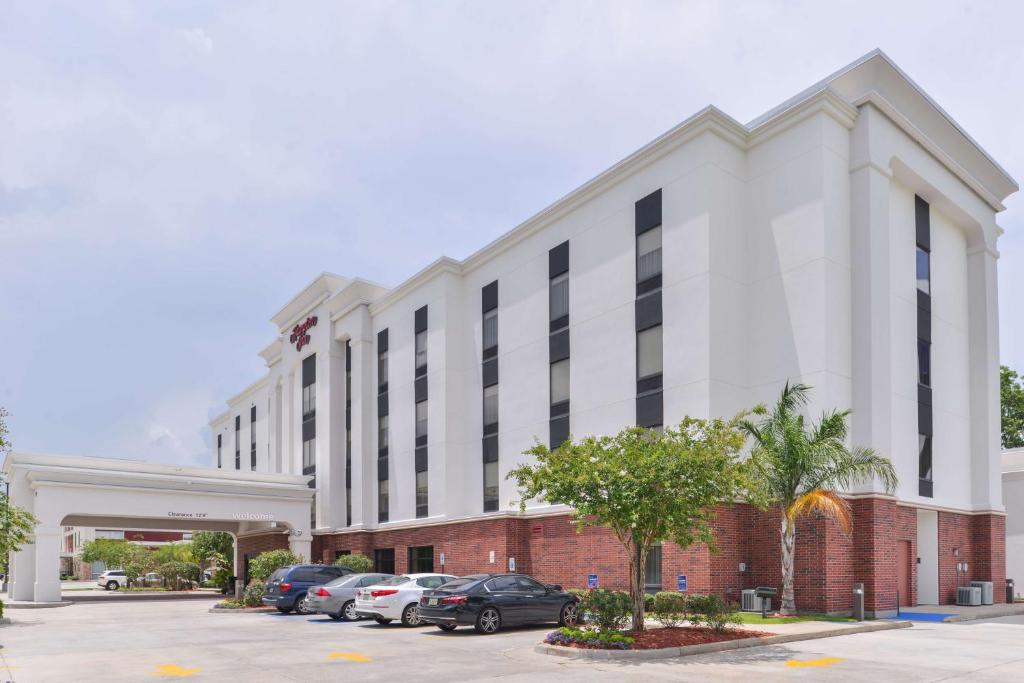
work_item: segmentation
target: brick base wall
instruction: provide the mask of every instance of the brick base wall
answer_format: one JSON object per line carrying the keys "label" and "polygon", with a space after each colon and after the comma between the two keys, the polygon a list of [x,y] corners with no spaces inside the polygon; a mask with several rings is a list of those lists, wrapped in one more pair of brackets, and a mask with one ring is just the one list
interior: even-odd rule
{"label": "brick base wall", "polygon": [[[507,571],[509,558],[515,558],[516,570],[565,587],[585,588],[589,574],[598,574],[600,587],[625,589],[629,586],[628,557],[610,530],[591,526],[578,532],[567,515],[527,519],[500,517],[392,530],[345,532],[314,537],[313,556],[316,561],[331,563],[339,552],[361,553],[373,558],[374,549],[394,548],[396,573],[408,572],[408,548],[418,546],[433,546],[435,571],[441,571],[440,554],[445,553],[445,573],[460,574]],[[855,582],[865,583],[865,609],[870,613],[896,610],[896,566],[899,541],[909,541],[912,559],[917,556],[917,512],[886,498],[852,499],[853,529],[849,535],[830,519],[811,515],[798,521],[795,563],[796,602],[802,611],[848,615],[852,607],[852,589]],[[662,549],[662,589],[676,591],[678,575],[686,575],[689,592],[716,592],[737,603],[742,589],[763,585],[781,587],[780,512],[737,505],[718,509],[714,523],[718,553],[713,555],[703,544],[683,550],[668,542]],[[1005,572],[1005,518],[998,515],[973,515],[939,512],[940,600],[944,605],[955,602],[956,575],[952,547],[959,547],[961,561],[971,562],[968,580],[994,580],[997,601],[1003,599]],[[917,564],[911,561],[911,604],[916,604]],[[287,538],[277,534],[273,541],[287,548]],[[252,549],[260,536],[242,540]]]}

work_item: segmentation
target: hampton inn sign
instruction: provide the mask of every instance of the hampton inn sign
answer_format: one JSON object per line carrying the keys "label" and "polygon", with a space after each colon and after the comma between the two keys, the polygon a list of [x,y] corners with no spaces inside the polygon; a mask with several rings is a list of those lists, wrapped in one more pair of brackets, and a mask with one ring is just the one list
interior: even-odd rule
{"label": "hampton inn sign", "polygon": [[308,317],[304,322],[295,325],[290,336],[290,343],[296,344],[296,350],[301,351],[304,346],[310,343],[311,338],[308,332],[312,327],[316,326],[318,320],[317,316]]}

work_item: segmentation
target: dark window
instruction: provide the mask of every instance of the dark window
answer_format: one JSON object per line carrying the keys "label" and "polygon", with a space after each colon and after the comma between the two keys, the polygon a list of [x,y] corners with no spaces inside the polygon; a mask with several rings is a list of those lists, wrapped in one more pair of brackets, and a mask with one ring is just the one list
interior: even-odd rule
{"label": "dark window", "polygon": [[378,393],[383,393],[387,391],[388,375],[388,351],[383,351],[378,354],[378,364],[377,368],[378,372]]}
{"label": "dark window", "polygon": [[416,471],[416,517],[428,517],[428,471]]}
{"label": "dark window", "polygon": [[374,572],[384,574],[395,574],[395,552],[392,547],[387,549],[374,549]]}
{"label": "dark window", "polygon": [[483,494],[483,510],[486,512],[498,510],[498,469],[497,438],[499,409],[498,396],[498,366],[497,362],[498,332],[498,282],[494,281],[482,288],[481,295],[482,309],[482,365],[481,372],[483,388],[482,395],[482,430],[485,437],[482,444],[483,474],[482,490]]}
{"label": "dark window", "polygon": [[222,435],[218,433],[217,438],[217,467],[222,469]]}
{"label": "dark window", "polygon": [[919,479],[928,481],[932,481],[932,437],[927,435],[919,434]]}
{"label": "dark window", "polygon": [[649,550],[645,566],[645,592],[650,593],[655,593],[662,590],[662,546],[656,545]]}
{"label": "dark window", "polygon": [[484,313],[483,322],[483,349],[489,349],[496,348],[498,344],[498,326],[497,309]]}
{"label": "dark window", "polygon": [[661,244],[662,240],[661,227],[657,226],[637,236],[636,241],[636,248],[637,260],[636,265],[637,283],[644,282],[662,273]]}
{"label": "dark window", "polygon": [[486,427],[498,424],[499,416],[499,404],[498,385],[496,384],[484,388],[483,395],[483,422],[486,432]]}
{"label": "dark window", "polygon": [[345,416],[346,424],[345,467],[346,509],[346,526],[352,526],[352,503],[351,499],[352,489],[351,485],[352,455],[351,388],[351,341],[345,341],[345,361],[346,365],[345,384]]}
{"label": "dark window", "polygon": [[388,447],[389,443],[388,438],[388,431],[389,415],[383,415],[378,418],[378,451],[385,451]]}
{"label": "dark window", "polygon": [[917,289],[926,294],[930,294],[930,253],[921,247],[917,247],[916,254],[916,269]]}
{"label": "dark window", "polygon": [[498,462],[495,460],[491,462],[485,462],[483,466],[484,492],[484,511],[487,512],[498,510],[499,493]]}
{"label": "dark window", "polygon": [[344,550],[336,550],[334,554],[335,560],[337,560],[344,556],[350,555],[351,551],[346,549]]}
{"label": "dark window", "polygon": [[663,370],[663,355],[662,326],[659,325],[637,333],[637,378],[640,379],[661,374]]}
{"label": "dark window", "polygon": [[531,578],[523,576],[517,576],[517,582],[520,590],[525,592],[539,594],[546,594],[547,590],[545,586]]}
{"label": "dark window", "polygon": [[569,316],[569,274],[566,272],[550,280],[549,303],[549,314],[551,322]]}
{"label": "dark window", "polygon": [[418,547],[409,547],[408,554],[409,573],[432,573],[434,570],[434,559],[433,546],[422,546]]}
{"label": "dark window", "polygon": [[235,416],[235,470],[241,470],[240,444],[240,416]]}
{"label": "dark window", "polygon": [[385,478],[378,481],[378,522],[387,522],[389,518],[389,480]]}
{"label": "dark window", "polygon": [[252,405],[250,416],[250,433],[251,439],[250,460],[251,470],[255,472],[257,468],[256,445],[256,407]]}
{"label": "dark window", "polygon": [[302,470],[304,475],[315,474],[316,468],[316,357],[314,353],[303,360],[302,365]]}
{"label": "dark window", "polygon": [[511,591],[515,592],[519,592],[519,585],[515,576],[500,576],[492,579],[485,584],[485,587],[492,592],[507,592]]}
{"label": "dark window", "polygon": [[568,359],[564,359],[550,364],[550,402],[552,406],[569,400],[570,396],[570,368]]}
{"label": "dark window", "polygon": [[416,421],[415,426],[415,434],[417,438],[427,436],[428,416],[428,401],[422,401],[415,404],[415,417]]}
{"label": "dark window", "polygon": [[918,374],[919,384],[929,387],[931,383],[930,372],[931,361],[930,356],[930,344],[924,340],[918,339]]}

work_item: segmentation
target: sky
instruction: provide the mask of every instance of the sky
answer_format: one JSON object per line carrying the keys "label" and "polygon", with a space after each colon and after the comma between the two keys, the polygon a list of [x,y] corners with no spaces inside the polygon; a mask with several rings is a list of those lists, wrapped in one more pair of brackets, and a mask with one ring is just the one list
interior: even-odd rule
{"label": "sky", "polygon": [[[322,270],[396,285],[441,255],[463,258],[710,103],[745,122],[878,46],[939,103],[1015,178],[1024,180],[1024,43],[1020,36],[1024,3],[858,2],[383,2],[44,2],[9,0],[0,4],[0,404],[8,409],[12,443],[17,450],[119,457],[185,464],[209,463],[208,419],[265,370],[256,352],[276,336],[269,317]],[[1000,216],[1000,317],[1002,361],[1024,371],[1024,199],[1013,195]]]}

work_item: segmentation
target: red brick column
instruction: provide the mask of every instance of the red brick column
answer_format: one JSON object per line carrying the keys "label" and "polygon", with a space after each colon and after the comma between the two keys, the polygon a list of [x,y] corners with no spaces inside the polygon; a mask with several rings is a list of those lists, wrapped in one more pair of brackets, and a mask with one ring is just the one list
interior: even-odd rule
{"label": "red brick column", "polygon": [[972,525],[973,567],[969,566],[968,571],[969,580],[993,581],[994,603],[1005,603],[1006,556],[1005,549],[1005,516],[996,514],[973,515]]}
{"label": "red brick column", "polygon": [[852,582],[863,582],[865,590],[865,610],[870,613],[896,612],[897,608],[896,574],[897,508],[895,501],[881,498],[860,498],[851,501],[854,523],[852,554],[853,571]]}

